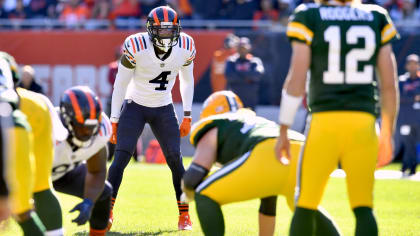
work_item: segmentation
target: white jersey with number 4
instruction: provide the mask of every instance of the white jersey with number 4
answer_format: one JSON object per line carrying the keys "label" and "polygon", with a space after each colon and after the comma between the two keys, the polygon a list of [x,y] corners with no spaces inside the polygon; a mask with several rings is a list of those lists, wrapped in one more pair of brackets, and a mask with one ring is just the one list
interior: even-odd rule
{"label": "white jersey with number 4", "polygon": [[152,42],[146,32],[142,32],[128,36],[124,43],[124,54],[135,68],[133,77],[127,88],[125,99],[130,99],[138,104],[149,107],[158,107],[167,105],[172,103],[172,98],[171,91],[175,82],[176,77],[179,71],[185,66],[191,66],[196,55],[195,45],[192,37],[185,33],[181,33],[176,45],[172,47],[170,55],[164,60],[159,59],[156,55]]}
{"label": "white jersey with number 4", "polygon": [[[79,148],[73,150],[71,145],[66,140],[56,143],[54,149],[54,157],[52,175],[52,180],[54,181],[60,178],[75,168],[79,165],[83,163],[94,155],[100,150],[107,145],[111,135],[111,125],[109,119],[105,113],[102,113],[102,117],[99,129],[97,134],[93,138],[92,136],[91,142],[88,146]],[[59,125],[64,126],[60,120],[55,119],[53,122],[60,122]]]}

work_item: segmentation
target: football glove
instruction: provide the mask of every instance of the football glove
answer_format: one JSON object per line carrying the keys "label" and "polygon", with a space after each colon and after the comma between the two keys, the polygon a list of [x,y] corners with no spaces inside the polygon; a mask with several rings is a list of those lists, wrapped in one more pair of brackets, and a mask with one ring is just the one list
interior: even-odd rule
{"label": "football glove", "polygon": [[112,134],[109,141],[111,142],[109,143],[116,144],[117,142],[117,131],[118,123],[116,122],[111,122],[112,126]]}
{"label": "football glove", "polygon": [[180,126],[180,136],[183,137],[187,136],[189,133],[191,128],[191,124],[192,118],[190,117],[184,117],[184,118]]}
{"label": "football glove", "polygon": [[92,201],[91,200],[86,198],[80,203],[73,208],[70,212],[79,211],[79,216],[71,221],[77,223],[79,226],[84,224],[90,219],[92,211],[93,205],[94,205]]}

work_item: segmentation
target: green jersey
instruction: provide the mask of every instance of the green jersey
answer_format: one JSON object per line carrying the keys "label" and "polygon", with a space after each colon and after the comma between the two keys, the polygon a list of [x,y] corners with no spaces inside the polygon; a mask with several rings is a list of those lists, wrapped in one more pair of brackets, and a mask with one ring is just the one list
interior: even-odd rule
{"label": "green jersey", "polygon": [[374,72],[379,50],[382,46],[396,39],[398,34],[386,10],[379,6],[363,4],[343,5],[303,4],[297,7],[288,24],[287,35],[290,40],[296,40],[308,44],[311,49],[310,80],[309,82],[308,103],[311,112],[316,112],[336,110],[350,110],[363,111],[378,115],[379,111],[377,83]]}
{"label": "green jersey", "polygon": [[[193,125],[190,140],[192,145],[196,146],[202,137],[210,130],[217,127],[217,156],[216,163],[224,164],[241,156],[255,147],[258,143],[267,139],[277,137],[279,133],[279,128],[277,124],[264,118],[255,115],[255,113],[247,109],[241,109],[233,113],[232,112],[210,116],[200,121]],[[289,137],[294,140],[304,141],[304,136],[296,132],[290,132]]]}

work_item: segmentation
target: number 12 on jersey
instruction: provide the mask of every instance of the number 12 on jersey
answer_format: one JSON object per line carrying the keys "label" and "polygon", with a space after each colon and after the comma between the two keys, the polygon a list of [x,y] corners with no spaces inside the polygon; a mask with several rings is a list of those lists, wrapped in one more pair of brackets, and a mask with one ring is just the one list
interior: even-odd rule
{"label": "number 12 on jersey", "polygon": [[155,90],[159,90],[161,91],[166,90],[167,87],[164,85],[168,84],[167,76],[171,74],[171,71],[163,71],[155,78],[149,81],[149,83],[159,84],[159,86],[155,88]]}
{"label": "number 12 on jersey", "polygon": [[[368,84],[372,82],[373,78],[373,65],[365,65],[362,71],[358,71],[358,62],[369,61],[373,55],[376,47],[374,31],[368,26],[352,26],[346,31],[345,43],[341,38],[340,26],[333,25],[327,28],[324,33],[324,40],[329,43],[328,56],[328,71],[324,71],[323,76],[323,82],[326,84]],[[341,44],[353,45],[358,43],[359,38],[364,39],[365,43],[364,48],[352,48],[345,56],[345,65],[344,72],[340,70]]]}

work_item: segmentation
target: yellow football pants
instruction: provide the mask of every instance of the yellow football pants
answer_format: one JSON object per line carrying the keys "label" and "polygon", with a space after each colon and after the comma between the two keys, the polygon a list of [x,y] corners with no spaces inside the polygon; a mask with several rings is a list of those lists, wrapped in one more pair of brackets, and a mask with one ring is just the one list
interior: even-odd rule
{"label": "yellow football pants", "polygon": [[210,198],[221,205],[229,203],[277,195],[285,195],[290,208],[293,209],[293,197],[296,175],[296,165],[302,142],[292,141],[291,148],[292,162],[288,165],[281,164],[276,158],[274,150],[276,139],[272,138],[258,143],[254,149],[235,160],[225,165],[220,169],[206,178],[196,189],[197,192]]}
{"label": "yellow football pants", "polygon": [[34,160],[32,149],[32,133],[24,128],[16,127],[14,129],[13,140],[11,140],[11,157],[8,161],[8,168],[7,172],[8,176],[8,182],[10,186],[10,193],[11,205],[13,214],[18,215],[27,211],[33,208],[33,202],[32,198],[33,188],[33,170],[32,168]]}
{"label": "yellow football pants", "polygon": [[332,172],[340,163],[342,168],[346,173],[347,188],[350,204],[352,208],[362,206],[373,207],[373,193],[374,173],[376,165],[378,150],[378,144],[377,135],[375,131],[375,117],[371,114],[365,112],[349,111],[335,111],[333,112],[324,112],[314,113],[307,128],[307,137],[299,163],[297,186],[297,206],[312,209],[317,209],[329,177]]}
{"label": "yellow football pants", "polygon": [[27,117],[27,119],[32,128],[32,132],[34,137],[33,149],[35,158],[34,179],[34,192],[40,192],[51,188],[51,175],[54,155],[52,121],[49,108],[41,96],[41,95],[35,93],[24,89],[18,88],[17,91],[21,99],[20,109]]}

